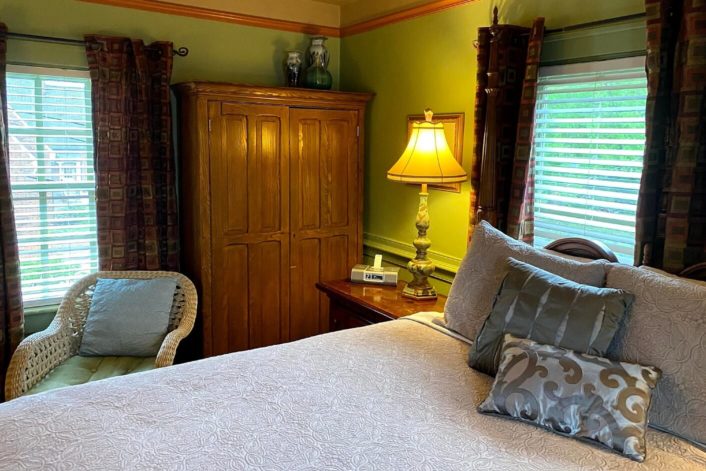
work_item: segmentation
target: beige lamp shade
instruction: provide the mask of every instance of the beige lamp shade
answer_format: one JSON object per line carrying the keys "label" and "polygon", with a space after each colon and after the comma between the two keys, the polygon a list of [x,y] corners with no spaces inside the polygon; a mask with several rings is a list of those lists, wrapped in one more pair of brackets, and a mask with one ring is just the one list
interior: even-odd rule
{"label": "beige lamp shade", "polygon": [[406,149],[400,158],[387,172],[387,179],[395,181],[422,184],[447,183],[455,183],[467,180],[467,174],[461,166],[455,159],[446,140],[443,124],[431,122],[432,114],[430,110],[425,110],[427,122],[414,122],[410,139]]}

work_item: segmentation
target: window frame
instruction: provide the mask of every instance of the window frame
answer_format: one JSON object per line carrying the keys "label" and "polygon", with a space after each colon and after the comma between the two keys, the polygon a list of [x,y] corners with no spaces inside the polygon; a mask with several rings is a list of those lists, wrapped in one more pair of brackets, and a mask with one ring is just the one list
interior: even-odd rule
{"label": "window frame", "polygon": [[[25,74],[37,76],[53,76],[60,80],[64,78],[77,78],[88,80],[89,86],[84,89],[84,98],[85,102],[91,103],[90,74],[88,68],[73,68],[38,66],[21,64],[8,64],[6,68],[6,77],[10,74]],[[32,316],[38,319],[29,319],[29,328],[35,323],[44,323],[44,318],[49,315],[55,313],[64,295],[49,298],[45,298],[31,301],[26,300],[23,292],[23,305],[26,316]],[[95,224],[97,225],[96,202],[96,184],[97,176],[93,167],[93,182],[75,182],[66,185],[72,190],[85,191],[88,195],[88,203],[87,207],[89,214],[92,212]],[[98,235],[96,226],[95,233],[95,240],[90,243],[90,260],[94,261],[96,268],[98,263]],[[93,136],[93,114],[92,109],[85,113],[90,121],[91,139]],[[10,155],[8,158],[10,173],[11,190],[13,194],[18,184],[12,182]],[[18,251],[20,258],[20,269],[22,272],[21,251]],[[10,134],[10,127],[8,122],[8,134]],[[21,184],[32,186],[29,182]],[[42,211],[41,203],[37,206]],[[92,147],[96,145],[94,141]]]}
{"label": "window frame", "polygon": [[[537,101],[535,105],[535,120],[536,121],[540,103],[539,94],[542,85],[541,81],[542,77],[572,76],[577,74],[606,73],[617,72],[622,70],[645,69],[645,54],[642,50],[639,54],[635,54],[625,57],[606,59],[587,58],[583,61],[560,64],[540,65],[538,73]],[[537,144],[535,140],[538,133],[537,124],[535,123],[532,138],[532,158],[535,164],[536,171],[537,163],[535,152]],[[565,238],[573,237],[591,238],[579,233],[567,231],[556,235]],[[536,186],[541,179],[535,170],[534,180],[535,188],[534,196],[536,204],[537,195]],[[621,251],[623,258],[622,262],[626,263],[627,252]],[[589,160],[586,165],[601,165]],[[537,221],[537,210],[535,205],[534,221]],[[639,195],[641,180],[635,196]],[[637,211],[637,197],[634,206]],[[644,89],[647,93],[647,82]],[[574,83],[568,79],[566,83]],[[535,228],[535,240],[537,232]],[[558,156],[565,155],[557,153]],[[594,137],[587,137],[588,140]]]}

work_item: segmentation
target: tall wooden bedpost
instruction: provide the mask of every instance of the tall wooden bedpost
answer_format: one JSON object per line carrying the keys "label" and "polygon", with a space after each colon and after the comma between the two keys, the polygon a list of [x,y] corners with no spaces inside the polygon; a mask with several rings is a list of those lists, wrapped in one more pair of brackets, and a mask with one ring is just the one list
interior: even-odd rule
{"label": "tall wooden bedpost", "polygon": [[486,89],[487,96],[486,115],[481,166],[481,173],[477,215],[476,221],[485,220],[497,227],[496,175],[497,163],[497,144],[496,115],[497,97],[499,90],[498,48],[493,46],[499,39],[500,29],[498,25],[498,6],[493,9],[493,23],[490,28],[491,38],[491,43],[487,76],[488,76],[488,85]]}

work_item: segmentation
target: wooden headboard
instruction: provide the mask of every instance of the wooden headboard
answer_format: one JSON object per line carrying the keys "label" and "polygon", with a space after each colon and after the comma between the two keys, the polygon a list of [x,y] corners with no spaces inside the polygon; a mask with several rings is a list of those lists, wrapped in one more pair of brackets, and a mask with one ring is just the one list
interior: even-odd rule
{"label": "wooden headboard", "polygon": [[679,273],[679,276],[695,280],[706,281],[706,262],[702,262],[704,263],[699,263],[686,268]]}
{"label": "wooden headboard", "polygon": [[[604,259],[610,262],[618,262],[616,255],[607,245],[599,241],[591,240],[580,238],[563,238],[552,242],[544,247],[546,249],[558,252],[563,254],[595,260]],[[680,272],[677,276],[701,281],[706,281],[706,262],[702,262],[688,267]]]}
{"label": "wooden headboard", "polygon": [[610,262],[618,262],[618,259],[614,252],[605,244],[599,241],[591,240],[580,238],[563,238],[552,242],[544,248],[568,255],[596,260],[604,259]]}

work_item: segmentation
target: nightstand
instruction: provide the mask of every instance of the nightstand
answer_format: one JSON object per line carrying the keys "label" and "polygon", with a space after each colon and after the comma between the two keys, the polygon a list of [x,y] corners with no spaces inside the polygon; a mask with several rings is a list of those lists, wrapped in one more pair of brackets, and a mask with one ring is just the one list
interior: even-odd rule
{"label": "nightstand", "polygon": [[363,326],[395,319],[422,311],[434,311],[443,312],[446,296],[441,295],[435,300],[419,301],[401,296],[405,282],[399,282],[397,286],[390,286],[354,283],[347,280],[317,282],[317,288],[328,296],[329,300],[330,331],[334,331]]}

